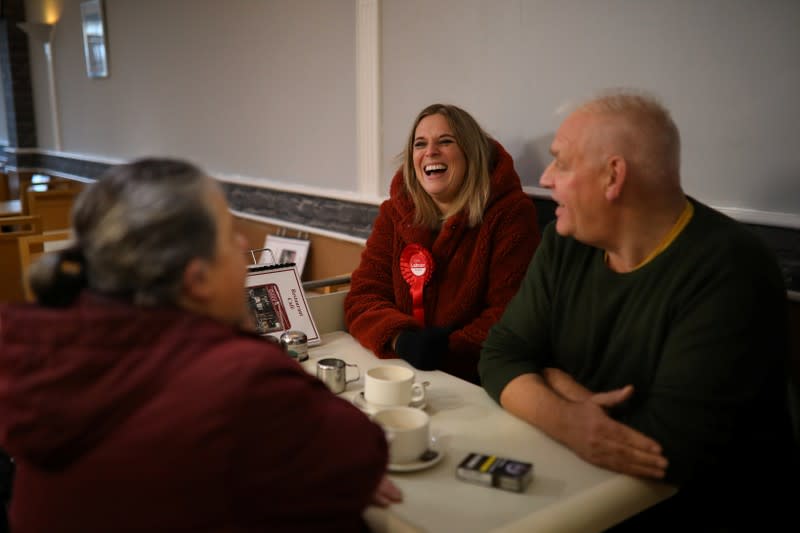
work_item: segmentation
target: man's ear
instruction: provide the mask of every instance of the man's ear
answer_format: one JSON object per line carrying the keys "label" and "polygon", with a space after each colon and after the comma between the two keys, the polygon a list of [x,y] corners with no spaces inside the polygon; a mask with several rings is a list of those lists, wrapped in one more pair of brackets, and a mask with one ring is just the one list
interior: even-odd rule
{"label": "man's ear", "polygon": [[627,175],[627,164],[623,156],[615,155],[609,158],[607,164],[608,177],[605,190],[606,200],[613,201],[619,198],[623,189]]}
{"label": "man's ear", "polygon": [[211,296],[211,290],[212,288],[209,277],[209,270],[207,262],[200,258],[194,258],[189,262],[184,271],[183,276],[183,289],[184,297],[194,301],[204,302],[209,300]]}

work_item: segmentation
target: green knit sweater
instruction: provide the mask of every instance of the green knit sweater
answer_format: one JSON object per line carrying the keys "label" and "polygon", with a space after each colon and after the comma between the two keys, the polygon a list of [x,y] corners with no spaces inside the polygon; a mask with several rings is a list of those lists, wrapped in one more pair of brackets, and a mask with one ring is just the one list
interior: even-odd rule
{"label": "green knit sweater", "polygon": [[550,223],[520,289],[483,345],[479,369],[483,386],[496,401],[504,387],[516,376],[550,367],[561,368],[594,393],[633,384],[634,398],[611,415],[660,442],[669,461],[667,480],[679,483],[713,476],[763,452],[778,460],[788,443],[789,427],[785,401],[787,344],[785,287],[775,257],[745,226],[690,198],[694,206],[694,217],[668,248],[640,269],[625,274],[615,273],[605,266],[604,251],[558,235]]}

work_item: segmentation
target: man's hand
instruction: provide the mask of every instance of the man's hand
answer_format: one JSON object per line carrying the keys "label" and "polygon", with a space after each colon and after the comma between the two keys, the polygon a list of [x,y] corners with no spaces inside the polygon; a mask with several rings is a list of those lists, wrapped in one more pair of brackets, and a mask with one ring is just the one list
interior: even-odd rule
{"label": "man's hand", "polygon": [[544,376],[537,374],[523,374],[509,382],[501,394],[501,404],[510,412],[532,424],[571,449],[583,459],[600,467],[635,476],[659,479],[663,478],[668,464],[658,443],[635,429],[616,421],[608,415],[607,410],[628,400],[633,395],[633,387],[629,385],[620,389],[599,393],[592,393],[573,380],[569,375],[555,369],[546,371]]}
{"label": "man's hand", "polygon": [[373,496],[372,504],[382,507],[385,507],[392,503],[401,502],[403,498],[401,490],[386,476],[384,475],[379,484]]}
{"label": "man's hand", "polygon": [[585,402],[576,402],[569,408],[570,416],[569,430],[566,439],[566,444],[585,460],[593,464],[615,471],[635,476],[659,479],[663,478],[668,462],[662,454],[661,446],[654,440],[634,429],[612,419],[605,410],[625,402],[633,393],[633,387],[628,385],[620,389],[594,394]]}

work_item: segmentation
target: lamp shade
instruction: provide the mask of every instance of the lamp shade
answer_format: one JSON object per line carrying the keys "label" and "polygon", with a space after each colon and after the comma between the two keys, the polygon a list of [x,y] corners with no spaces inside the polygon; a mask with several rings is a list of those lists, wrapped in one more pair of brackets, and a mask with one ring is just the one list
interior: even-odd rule
{"label": "lamp shade", "polygon": [[16,25],[21,29],[30,37],[43,43],[49,43],[52,39],[55,26],[52,24],[43,23],[21,22]]}

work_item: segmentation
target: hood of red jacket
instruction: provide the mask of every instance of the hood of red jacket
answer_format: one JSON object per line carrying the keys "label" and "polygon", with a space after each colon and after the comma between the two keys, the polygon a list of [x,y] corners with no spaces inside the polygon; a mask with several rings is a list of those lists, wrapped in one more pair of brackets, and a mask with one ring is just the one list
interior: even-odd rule
{"label": "hood of red jacket", "polygon": [[20,457],[44,469],[57,470],[73,462],[121,423],[168,382],[170,376],[185,364],[186,355],[208,349],[209,342],[230,336],[231,327],[178,309],[148,309],[106,299],[84,292],[73,306],[65,309],[45,308],[29,304],[0,306],[0,444],[11,457]]}

